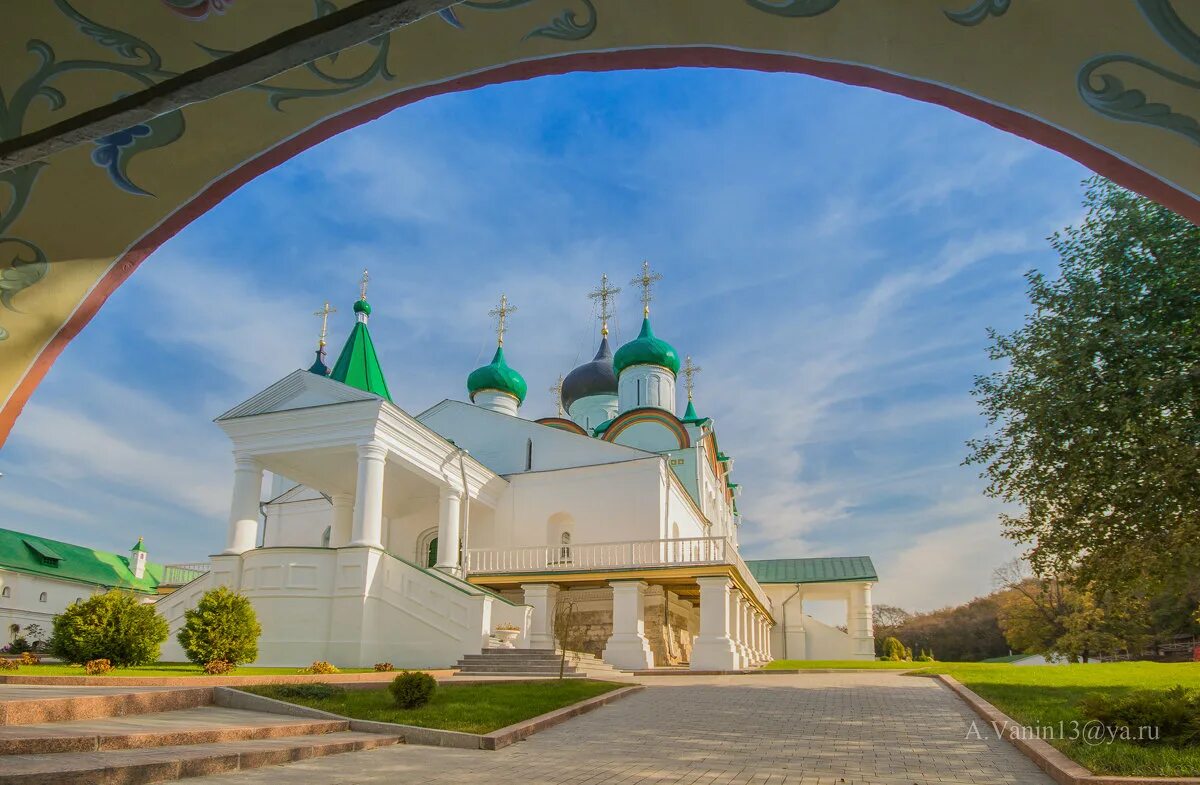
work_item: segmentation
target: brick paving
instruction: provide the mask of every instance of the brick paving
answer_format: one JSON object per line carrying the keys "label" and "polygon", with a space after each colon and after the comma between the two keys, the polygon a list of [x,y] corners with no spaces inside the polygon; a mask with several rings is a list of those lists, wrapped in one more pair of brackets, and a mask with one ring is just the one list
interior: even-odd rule
{"label": "brick paving", "polygon": [[495,752],[457,750],[406,745],[255,771],[189,780],[193,785],[420,783],[431,785],[747,785],[1050,785],[1051,780],[1009,743],[997,739],[980,723],[981,740],[966,737],[975,714],[935,680],[882,673],[858,673],[684,677],[646,677],[647,690],[540,733],[523,742]]}

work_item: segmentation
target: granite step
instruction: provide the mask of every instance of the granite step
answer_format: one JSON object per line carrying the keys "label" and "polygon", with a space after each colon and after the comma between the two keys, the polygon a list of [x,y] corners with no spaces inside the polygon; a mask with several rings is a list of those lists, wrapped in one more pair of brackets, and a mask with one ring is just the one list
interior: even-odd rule
{"label": "granite step", "polygon": [[125,717],[7,726],[0,727],[0,756],[104,751],[156,747],[219,743],[246,740],[315,735],[345,731],[350,727],[347,721],[317,720],[246,710],[211,706]]}
{"label": "granite step", "polygon": [[0,785],[139,785],[235,771],[396,744],[402,740],[397,736],[342,731],[330,733],[180,746],[166,746],[106,751],[6,756],[0,766]]}
{"label": "granite step", "polygon": [[[546,665],[526,663],[521,663],[509,665],[486,664],[459,666],[459,674],[488,673],[507,673],[517,671],[537,673],[556,674],[560,671],[560,665]],[[570,673],[574,673],[578,670],[568,665],[564,670]]]}
{"label": "granite step", "polygon": [[86,688],[17,686],[5,685],[0,692],[0,726],[23,725],[116,717],[178,710],[208,705],[213,702],[213,688]]}

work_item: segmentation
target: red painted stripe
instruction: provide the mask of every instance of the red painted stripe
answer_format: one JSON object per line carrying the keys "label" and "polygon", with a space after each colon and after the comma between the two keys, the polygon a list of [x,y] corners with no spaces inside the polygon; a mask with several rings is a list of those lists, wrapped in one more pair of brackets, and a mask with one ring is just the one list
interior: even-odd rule
{"label": "red painted stripe", "polygon": [[434,96],[536,77],[569,73],[683,67],[713,67],[804,74],[852,85],[869,87],[917,100],[944,106],[1064,154],[1110,179],[1200,223],[1200,200],[1088,141],[1034,118],[944,86],[882,71],[867,66],[827,62],[796,55],[742,51],[715,47],[680,47],[572,54],[499,66],[486,71],[396,93],[329,118],[249,160],[211,184],[138,241],[106,273],[43,350],[0,413],[0,446],[6,439],[20,411],[56,359],[111,295],[155,249],[241,186],[322,141],[406,105]]}

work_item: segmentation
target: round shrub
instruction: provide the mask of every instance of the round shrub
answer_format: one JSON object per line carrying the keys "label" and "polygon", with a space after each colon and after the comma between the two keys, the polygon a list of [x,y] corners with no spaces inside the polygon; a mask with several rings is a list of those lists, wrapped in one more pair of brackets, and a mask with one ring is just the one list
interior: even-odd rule
{"label": "round shrub", "polygon": [[103,659],[118,667],[150,664],[158,659],[161,645],[169,635],[168,624],[152,605],[141,602],[137,597],[114,590],[73,604],[54,617],[52,636],[48,647],[55,656],[75,665]]}
{"label": "round shrub", "polygon": [[17,660],[0,657],[0,671],[15,671],[19,669],[20,664]]}
{"label": "round shrub", "polygon": [[389,662],[374,663],[374,671],[379,672],[390,672],[394,670],[394,666]]}
{"label": "round shrub", "polygon": [[205,666],[216,661],[226,662],[233,666],[254,661],[257,657],[257,641],[261,633],[261,628],[251,603],[244,595],[223,586],[204,592],[196,607],[185,612],[185,623],[176,637],[189,660],[198,665]]}
{"label": "round shrub", "polygon": [[404,709],[412,709],[428,704],[437,686],[436,680],[428,673],[407,671],[397,675],[389,686],[390,691],[397,706]]}
{"label": "round shrub", "polygon": [[230,672],[236,668],[234,664],[224,660],[214,660],[204,664],[204,672],[208,675],[222,675]]}
{"label": "round shrub", "polygon": [[910,658],[907,654],[906,648],[901,641],[894,637],[888,636],[883,642],[882,648],[883,654],[881,659],[888,661],[902,661]]}

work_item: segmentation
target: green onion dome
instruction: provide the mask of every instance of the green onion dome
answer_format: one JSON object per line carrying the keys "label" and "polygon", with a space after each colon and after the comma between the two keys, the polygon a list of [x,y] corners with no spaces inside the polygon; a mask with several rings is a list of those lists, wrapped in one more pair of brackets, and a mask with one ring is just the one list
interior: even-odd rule
{"label": "green onion dome", "polygon": [[491,363],[475,370],[468,376],[467,385],[472,401],[477,393],[488,390],[493,390],[508,394],[523,402],[527,393],[527,384],[522,375],[506,364],[502,345],[498,346]]}
{"label": "green onion dome", "polygon": [[680,368],[680,360],[674,347],[654,335],[648,316],[643,319],[641,330],[638,337],[619,348],[614,357],[614,368],[618,376],[628,367],[639,365],[656,365],[670,370],[673,375],[677,375]]}
{"label": "green onion dome", "polygon": [[371,313],[371,306],[365,299],[361,299],[353,304],[353,311],[356,313],[361,313],[369,316]]}

